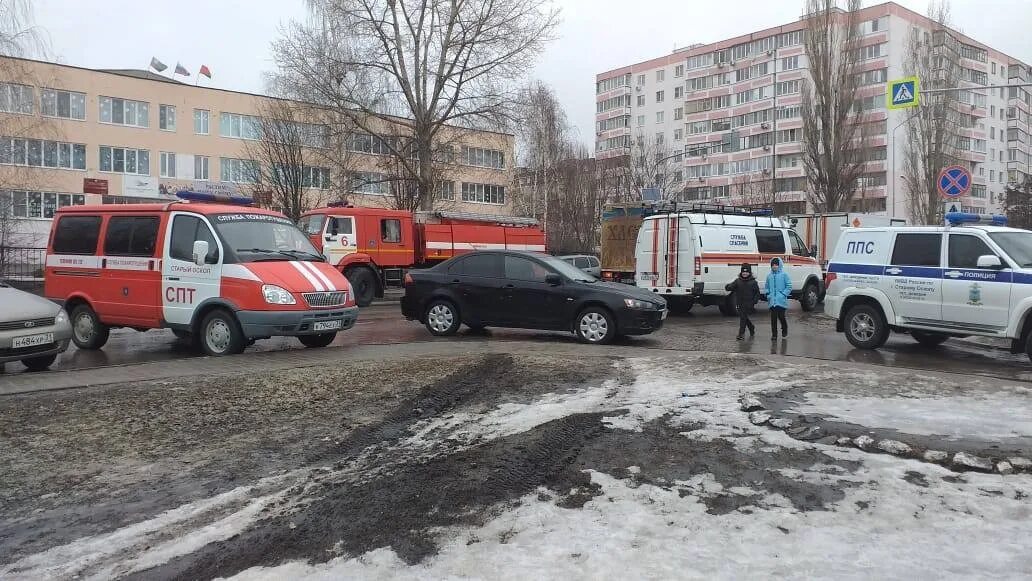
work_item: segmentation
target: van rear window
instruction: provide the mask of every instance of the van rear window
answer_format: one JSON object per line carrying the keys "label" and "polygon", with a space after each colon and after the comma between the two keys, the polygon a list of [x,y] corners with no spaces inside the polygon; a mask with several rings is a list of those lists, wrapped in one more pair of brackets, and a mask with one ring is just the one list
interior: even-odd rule
{"label": "van rear window", "polygon": [[99,238],[101,221],[101,216],[62,216],[58,221],[54,237],[53,248],[53,254],[67,254],[90,255],[95,254]]}

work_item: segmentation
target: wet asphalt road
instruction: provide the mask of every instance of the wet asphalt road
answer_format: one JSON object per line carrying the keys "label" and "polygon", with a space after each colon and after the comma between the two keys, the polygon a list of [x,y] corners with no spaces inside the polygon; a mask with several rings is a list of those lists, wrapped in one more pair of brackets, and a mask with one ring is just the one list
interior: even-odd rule
{"label": "wet asphalt road", "polygon": [[[804,313],[794,304],[789,314],[790,338],[770,342],[768,312],[761,308],[754,317],[757,327],[757,337],[736,342],[737,318],[722,317],[715,307],[695,308],[687,315],[671,315],[662,330],[652,335],[627,339],[623,344],[637,348],[770,354],[805,357],[828,361],[848,361],[896,367],[973,374],[1032,382],[1032,364],[1025,355],[1013,355],[1003,350],[954,339],[937,348],[924,348],[906,335],[893,335],[886,346],[876,352],[853,349],[841,333],[835,332],[833,321],[815,313]],[[387,302],[363,309],[358,322],[352,330],[340,333],[330,348],[345,348],[358,345],[393,344],[433,341],[520,341],[576,343],[572,334],[492,329],[479,334],[463,329],[455,338],[434,339],[421,325],[402,319],[398,303]],[[100,351],[80,351],[73,346],[57,360],[52,370],[69,370],[180,359],[200,356],[186,344],[178,340],[167,330],[137,331],[121,329],[113,331],[107,345]],[[247,349],[251,352],[304,349],[295,338],[280,337],[260,341]],[[9,374],[26,372],[20,363],[8,363],[5,370]]]}

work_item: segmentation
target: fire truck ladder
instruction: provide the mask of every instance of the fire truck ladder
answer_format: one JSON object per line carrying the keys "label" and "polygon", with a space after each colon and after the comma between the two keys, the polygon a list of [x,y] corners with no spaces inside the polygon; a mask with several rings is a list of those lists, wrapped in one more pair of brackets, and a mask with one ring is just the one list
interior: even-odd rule
{"label": "fire truck ladder", "polygon": [[670,287],[677,286],[678,243],[679,235],[679,217],[675,214],[670,214],[667,219],[668,235],[666,260],[667,268],[666,286]]}

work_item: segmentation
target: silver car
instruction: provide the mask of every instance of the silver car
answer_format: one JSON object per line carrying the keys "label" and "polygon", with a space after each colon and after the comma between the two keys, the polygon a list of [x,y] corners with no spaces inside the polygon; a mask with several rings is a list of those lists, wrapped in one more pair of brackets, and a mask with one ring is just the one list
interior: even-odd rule
{"label": "silver car", "polygon": [[68,316],[64,309],[47,299],[16,289],[0,281],[0,366],[7,362],[19,360],[32,371],[46,370],[53,363],[58,355],[67,349],[72,335],[72,331]]}
{"label": "silver car", "polygon": [[601,278],[601,269],[599,260],[595,256],[585,255],[569,255],[556,257],[597,278]]}

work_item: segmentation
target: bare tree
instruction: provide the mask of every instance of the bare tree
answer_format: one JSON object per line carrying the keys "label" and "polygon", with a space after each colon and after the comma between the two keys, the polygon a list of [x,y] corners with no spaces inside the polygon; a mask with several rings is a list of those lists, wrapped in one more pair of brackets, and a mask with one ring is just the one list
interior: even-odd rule
{"label": "bare tree", "polygon": [[511,120],[515,93],[514,81],[523,76],[551,37],[559,19],[546,0],[492,0],[486,3],[470,0],[309,0],[310,21],[291,25],[273,47],[280,73],[294,80],[294,85],[312,99],[348,119],[358,130],[374,136],[390,130],[406,138],[384,143],[406,184],[403,205],[431,210],[441,177],[434,167],[455,155],[451,142],[455,127],[478,128],[502,128]]}
{"label": "bare tree", "polygon": [[863,172],[863,160],[859,152],[863,111],[856,103],[861,69],[859,11],[861,7],[860,0],[846,0],[846,12],[838,8],[835,0],[806,0],[806,32],[804,44],[811,81],[802,83],[803,159],[807,177],[810,202],[818,212],[842,211],[848,208],[857,188],[857,179]]}
{"label": "bare tree", "polygon": [[1022,184],[1008,184],[1000,198],[1004,213],[1008,219],[1008,225],[1015,228],[1032,229],[1032,178],[1027,178]]}
{"label": "bare tree", "polygon": [[244,150],[247,158],[255,163],[250,167],[253,193],[262,203],[280,208],[282,212],[295,221],[307,210],[329,202],[346,202],[355,176],[355,156],[341,139],[349,133],[333,123],[326,111],[309,104],[277,98],[257,100],[256,111],[258,140],[245,142]]}
{"label": "bare tree", "polygon": [[738,205],[761,208],[773,208],[778,196],[772,183],[772,179],[769,174],[740,174],[732,179],[730,190],[732,202]]}
{"label": "bare tree", "polygon": [[566,114],[553,90],[542,82],[533,82],[521,92],[517,138],[518,159],[522,168],[521,201],[522,211],[546,222],[548,211],[548,201],[555,196],[560,186],[561,164],[571,156],[570,130]]}
{"label": "bare tree", "polygon": [[644,188],[658,188],[665,200],[679,199],[684,187],[682,181],[676,179],[675,172],[680,170],[684,152],[670,152],[666,147],[664,142],[658,142],[656,135],[650,139],[639,129],[634,139],[628,159],[627,175],[628,179],[626,185],[631,188],[633,196],[639,196]]}
{"label": "bare tree", "polygon": [[[903,158],[904,181],[907,192],[907,208],[911,222],[918,224],[934,224],[941,221],[941,201],[936,182],[940,171],[957,160],[956,133],[961,115],[954,106],[959,96],[954,90],[923,94],[921,106],[908,118]],[[904,69],[907,74],[919,77],[924,88],[930,89],[958,87],[960,72],[959,56],[949,47],[950,39],[947,27],[949,19],[949,6],[946,1],[932,3],[929,7],[929,17],[933,22],[931,32],[914,29],[908,41]]]}
{"label": "bare tree", "polygon": [[35,26],[33,22],[33,10],[31,0],[0,0],[0,56],[27,57],[40,56],[46,54],[47,44],[43,31]]}

